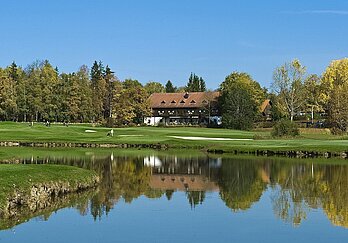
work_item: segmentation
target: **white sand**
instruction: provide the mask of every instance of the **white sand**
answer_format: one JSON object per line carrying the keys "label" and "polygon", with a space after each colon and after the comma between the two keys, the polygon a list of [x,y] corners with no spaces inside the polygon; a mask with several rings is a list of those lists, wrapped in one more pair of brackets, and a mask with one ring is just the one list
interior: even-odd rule
{"label": "white sand", "polygon": [[119,135],[117,136],[124,137],[140,137],[144,135]]}
{"label": "white sand", "polygon": [[190,140],[205,140],[222,141],[251,141],[254,139],[246,139],[230,138],[217,138],[201,137],[190,137],[174,136],[168,136],[170,137],[179,139]]}

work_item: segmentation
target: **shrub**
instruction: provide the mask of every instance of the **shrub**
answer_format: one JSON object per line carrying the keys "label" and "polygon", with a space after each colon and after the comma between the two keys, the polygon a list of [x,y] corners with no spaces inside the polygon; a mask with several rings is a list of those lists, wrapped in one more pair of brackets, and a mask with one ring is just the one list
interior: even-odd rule
{"label": "shrub", "polygon": [[291,136],[293,137],[299,135],[299,131],[298,127],[295,123],[288,120],[282,120],[278,122],[277,122],[275,126],[273,128],[271,133],[273,137],[278,137]]}
{"label": "shrub", "polygon": [[115,122],[113,118],[108,118],[103,122],[104,126],[105,126],[110,128],[115,126]]}
{"label": "shrub", "polygon": [[347,132],[345,131],[344,130],[337,127],[332,127],[331,130],[330,130],[333,135],[340,135],[340,136],[345,134]]}

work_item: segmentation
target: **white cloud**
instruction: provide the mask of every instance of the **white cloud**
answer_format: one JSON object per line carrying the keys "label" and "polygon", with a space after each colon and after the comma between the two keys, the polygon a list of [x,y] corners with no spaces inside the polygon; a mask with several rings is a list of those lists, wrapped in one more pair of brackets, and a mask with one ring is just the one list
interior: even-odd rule
{"label": "white cloud", "polygon": [[348,15],[348,11],[342,10],[306,10],[302,11],[284,11],[280,13],[287,14],[323,14],[340,15]]}

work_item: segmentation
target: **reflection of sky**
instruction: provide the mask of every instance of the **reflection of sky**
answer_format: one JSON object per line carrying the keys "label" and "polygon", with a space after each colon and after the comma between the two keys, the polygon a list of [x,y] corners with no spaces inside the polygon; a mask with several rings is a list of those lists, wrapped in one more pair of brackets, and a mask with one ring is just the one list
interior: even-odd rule
{"label": "reflection of sky", "polygon": [[0,232],[0,242],[123,242],[268,242],[345,242],[348,236],[348,230],[340,227],[333,227],[321,209],[309,212],[308,218],[297,228],[274,217],[271,201],[271,190],[266,190],[258,203],[253,204],[252,208],[246,211],[232,212],[224,203],[216,192],[207,193],[204,203],[192,209],[188,203],[186,194],[182,192],[176,192],[169,202],[164,195],[159,199],[148,199],[143,195],[129,204],[120,201],[108,215],[94,221],[92,215],[80,216],[77,210],[70,208],[60,210],[49,218],[49,221],[33,220],[9,230]]}

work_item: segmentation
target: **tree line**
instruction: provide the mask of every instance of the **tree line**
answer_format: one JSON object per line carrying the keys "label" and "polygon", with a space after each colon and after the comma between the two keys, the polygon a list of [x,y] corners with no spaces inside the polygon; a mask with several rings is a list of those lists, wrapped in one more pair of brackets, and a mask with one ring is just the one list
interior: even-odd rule
{"label": "tree line", "polygon": [[[18,67],[15,62],[5,68],[0,68],[0,120],[25,121],[87,122],[108,122],[114,125],[121,125],[133,123],[140,124],[144,116],[150,115],[151,110],[147,99],[152,93],[165,92],[169,93],[178,92],[203,92],[207,90],[204,79],[194,73],[190,74],[186,86],[177,88],[169,79],[165,85],[151,81],[143,85],[138,80],[130,79],[120,81],[108,65],[104,66],[102,62],[95,61],[90,69],[84,65],[80,67],[78,71],[70,73],[61,73],[46,60],[33,62],[25,68]],[[272,120],[286,119],[293,120],[306,118],[313,123],[315,120],[326,119],[326,126],[331,128],[334,133],[347,132],[348,124],[348,59],[337,60],[332,62],[321,76],[314,74],[307,74],[306,67],[301,64],[298,59],[292,61],[275,68],[273,75],[273,80],[270,91],[263,87],[246,72],[234,72],[227,76],[217,89],[220,93],[219,105],[222,116],[223,126],[236,129],[250,129],[256,121],[260,120],[260,106],[265,99],[270,99],[272,104]],[[310,114],[308,118],[302,116]]]}
{"label": "tree line", "polygon": [[153,93],[160,92],[193,92],[206,91],[206,86],[203,78],[191,73],[186,87],[175,87],[170,80],[164,87],[161,83],[151,81],[143,85],[137,80],[131,79],[119,80],[115,74],[108,65],[104,66],[102,62],[95,61],[90,69],[85,65],[81,66],[76,72],[68,73],[60,73],[57,67],[53,67],[49,61],[36,61],[24,68],[17,66],[15,62],[5,68],[0,68],[0,120],[15,121],[22,121],[77,122],[101,122],[112,123],[112,125],[123,125],[132,123],[141,124],[144,116],[150,115],[150,109],[148,101],[148,97]]}
{"label": "tree line", "polygon": [[223,123],[227,128],[244,129],[250,129],[255,121],[257,121],[260,117],[259,107],[266,98],[271,100],[272,106],[272,115],[273,121],[283,119],[296,120],[304,120],[313,124],[315,120],[326,121],[322,125],[330,128],[334,134],[339,134],[347,132],[348,126],[348,58],[332,61],[321,76],[314,74],[308,74],[305,67],[296,59],[292,61],[275,68],[273,75],[273,80],[270,91],[261,87],[257,81],[253,80],[250,74],[235,72],[226,77],[225,81],[220,85],[221,97],[220,101]]}

